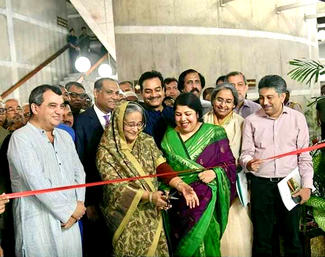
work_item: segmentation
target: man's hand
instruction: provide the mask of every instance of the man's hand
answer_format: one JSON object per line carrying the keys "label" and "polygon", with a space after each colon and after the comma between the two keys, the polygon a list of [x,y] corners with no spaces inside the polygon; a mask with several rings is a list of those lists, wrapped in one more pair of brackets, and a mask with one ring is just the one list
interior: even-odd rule
{"label": "man's hand", "polygon": [[249,161],[246,166],[247,170],[255,172],[257,172],[260,166],[264,161],[260,159],[253,159]]}
{"label": "man's hand", "polygon": [[67,229],[71,228],[74,224],[74,223],[78,221],[73,217],[71,216],[68,221],[64,224],[61,225],[62,228]]}
{"label": "man's hand", "polygon": [[0,214],[2,214],[5,210],[5,203],[6,205],[9,201],[9,198],[3,193],[4,194],[0,195]]}
{"label": "man's hand", "polygon": [[81,201],[77,201],[77,206],[73,214],[72,213],[72,217],[73,217],[77,220],[81,219],[81,218],[85,213],[86,209],[83,202]]}
{"label": "man's hand", "polygon": [[86,211],[87,218],[91,221],[95,221],[98,220],[99,216],[95,206],[93,205],[89,205],[91,206],[87,206]]}
{"label": "man's hand", "polygon": [[301,198],[300,204],[302,205],[303,204],[307,201],[309,200],[311,193],[311,189],[309,188],[301,188],[297,193],[292,196],[295,197],[300,196]]}

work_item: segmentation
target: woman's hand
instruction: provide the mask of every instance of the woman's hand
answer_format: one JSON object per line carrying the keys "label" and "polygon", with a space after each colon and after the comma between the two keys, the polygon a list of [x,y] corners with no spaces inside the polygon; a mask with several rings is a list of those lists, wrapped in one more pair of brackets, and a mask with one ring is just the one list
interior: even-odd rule
{"label": "woman's hand", "polygon": [[198,174],[199,179],[203,182],[207,184],[208,183],[209,183],[215,179],[216,177],[216,175],[214,171],[212,170],[207,170],[205,171],[204,171]]}
{"label": "woman's hand", "polygon": [[159,209],[168,209],[169,207],[169,205],[167,201],[168,197],[164,192],[160,191],[155,191],[157,192],[153,192],[152,195],[151,200],[152,198],[152,203]]}
{"label": "woman's hand", "polygon": [[189,206],[189,208],[194,208],[197,206],[199,206],[199,200],[195,192],[192,187],[187,184],[183,182],[178,186],[177,190],[182,193],[186,201],[187,206]]}

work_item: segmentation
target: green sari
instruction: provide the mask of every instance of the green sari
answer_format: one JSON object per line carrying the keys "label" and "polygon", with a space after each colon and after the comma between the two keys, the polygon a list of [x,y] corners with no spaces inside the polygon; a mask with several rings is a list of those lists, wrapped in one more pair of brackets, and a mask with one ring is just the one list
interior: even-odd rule
{"label": "green sari", "polygon": [[[227,223],[230,200],[230,184],[228,179],[229,173],[235,174],[235,161],[230,149],[228,140],[224,128],[210,124],[202,124],[201,128],[190,138],[184,142],[173,128],[168,128],[162,142],[161,146],[169,164],[177,171],[207,167],[213,167],[217,178],[207,185],[200,181],[197,174],[188,174],[184,173],[179,175],[185,183],[190,184],[200,199],[200,190],[206,190],[205,187],[211,192],[211,196],[201,195],[200,206],[193,209],[190,209],[180,203],[180,206],[174,203],[171,211],[175,215],[169,215],[171,231],[182,223],[187,214],[182,215],[177,213],[188,213],[195,221],[195,225],[190,225],[184,224],[185,231],[179,239],[176,246],[173,246],[173,250],[176,256],[220,256],[220,240]],[[201,208],[205,206],[200,214],[195,213],[195,209]],[[171,234],[172,243],[176,241]],[[182,233],[181,231],[174,234]],[[183,199],[178,201],[185,201]]]}
{"label": "green sari", "polygon": [[[156,207],[150,203],[141,201],[142,194],[146,191],[154,192],[158,190],[158,184],[157,179],[148,178],[148,179],[111,184],[104,186],[104,200],[102,206],[102,211],[109,229],[113,236],[113,244],[114,256],[168,256],[168,249],[165,234],[163,228],[161,212],[157,211]],[[128,102],[122,102],[120,106],[116,108],[113,114],[111,124],[105,131],[98,148],[97,157],[97,166],[103,180],[110,180],[155,174],[158,166],[166,161],[150,136],[141,132],[132,145],[128,145],[124,136],[123,127],[124,115]]]}

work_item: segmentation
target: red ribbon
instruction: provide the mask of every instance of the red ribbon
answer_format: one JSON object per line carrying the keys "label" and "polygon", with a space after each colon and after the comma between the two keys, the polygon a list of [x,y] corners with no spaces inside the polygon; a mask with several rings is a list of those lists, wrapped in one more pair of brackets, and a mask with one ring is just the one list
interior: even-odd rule
{"label": "red ribbon", "polygon": [[[27,191],[11,193],[5,195],[10,199],[29,196],[59,191],[86,187],[90,187],[117,183],[137,180],[149,178],[161,177],[163,176],[178,175],[184,173],[190,173],[202,171],[217,167],[210,167],[208,168],[203,168],[187,170],[157,174],[142,176],[127,178],[123,178],[111,180],[82,184],[73,185],[57,187],[45,189]],[[274,156],[264,159],[265,160],[269,160],[281,158],[291,155],[296,155],[305,152],[311,151],[325,147],[325,143],[321,143],[313,146],[282,154]]]}
{"label": "red ribbon", "polygon": [[264,159],[265,160],[271,160],[281,158],[292,155],[297,155],[304,152],[307,152],[319,149],[325,147],[325,143],[320,143],[322,144],[318,144],[308,147],[293,151],[278,155],[274,156]]}

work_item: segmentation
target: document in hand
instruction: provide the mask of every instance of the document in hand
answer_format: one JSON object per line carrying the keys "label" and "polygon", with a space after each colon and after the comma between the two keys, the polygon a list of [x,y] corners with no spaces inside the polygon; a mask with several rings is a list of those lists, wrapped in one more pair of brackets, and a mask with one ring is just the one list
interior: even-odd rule
{"label": "document in hand", "polygon": [[238,196],[240,201],[243,206],[247,206],[247,205],[250,201],[250,197],[248,191],[248,185],[246,175],[243,169],[238,174],[237,172],[236,184],[236,188]]}
{"label": "document in hand", "polygon": [[281,180],[278,184],[278,188],[283,202],[285,206],[289,211],[293,209],[300,201],[296,199],[295,199],[291,196],[301,189],[301,177],[299,173],[298,167],[297,167],[287,176]]}

